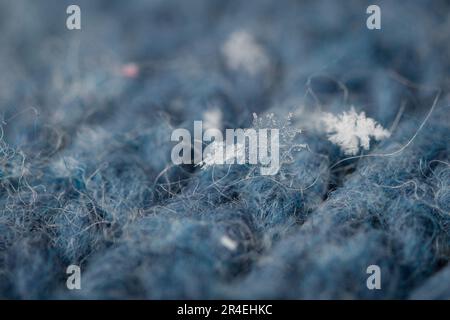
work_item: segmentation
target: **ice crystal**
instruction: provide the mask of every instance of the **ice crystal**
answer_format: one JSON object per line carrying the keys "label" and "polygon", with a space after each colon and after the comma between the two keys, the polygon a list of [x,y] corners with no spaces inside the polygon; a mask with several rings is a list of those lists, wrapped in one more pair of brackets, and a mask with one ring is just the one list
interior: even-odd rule
{"label": "ice crystal", "polygon": [[372,138],[377,141],[379,141],[390,136],[390,132],[384,128],[373,119],[366,116],[364,112],[358,114],[352,106],[349,112],[345,111],[341,114],[337,116],[330,113],[325,113],[323,117],[323,121],[325,125],[325,130],[328,136],[329,141],[339,146],[345,155],[357,155],[361,148],[368,151],[370,147],[370,139]]}

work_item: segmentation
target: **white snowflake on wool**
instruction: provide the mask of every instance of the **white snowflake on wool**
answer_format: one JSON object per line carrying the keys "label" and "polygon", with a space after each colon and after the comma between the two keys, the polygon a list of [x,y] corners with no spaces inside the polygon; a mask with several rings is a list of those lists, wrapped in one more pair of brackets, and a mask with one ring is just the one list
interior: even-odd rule
{"label": "white snowflake on wool", "polygon": [[216,164],[222,164],[233,161],[236,157],[236,155],[245,152],[245,145],[239,143],[235,143],[227,146],[225,142],[219,142],[213,141],[209,146],[209,151],[204,158],[198,165],[203,169],[206,169]]}
{"label": "white snowflake on wool", "polygon": [[370,147],[370,139],[372,138],[377,141],[379,141],[390,136],[390,132],[384,128],[373,119],[366,117],[364,111],[358,114],[353,107],[348,112],[344,111],[341,115],[336,116],[330,113],[325,113],[322,119],[325,125],[325,130],[328,136],[329,141],[339,146],[345,155],[357,155],[361,148],[368,151]]}

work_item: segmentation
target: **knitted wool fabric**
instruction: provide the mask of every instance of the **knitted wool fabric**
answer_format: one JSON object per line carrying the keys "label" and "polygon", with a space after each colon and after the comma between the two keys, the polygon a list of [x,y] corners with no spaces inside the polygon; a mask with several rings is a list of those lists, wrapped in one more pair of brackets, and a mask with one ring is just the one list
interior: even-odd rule
{"label": "knitted wool fabric", "polygon": [[[68,30],[64,22],[67,17],[65,2],[6,0],[0,5],[0,299],[103,299],[122,298],[171,299],[254,298],[363,299],[414,298],[449,299],[450,217],[450,76],[450,5],[445,1],[378,2],[382,13],[381,30],[366,29],[366,5],[360,1],[251,1],[191,0],[77,1],[81,11],[81,30]],[[173,165],[171,134],[176,127],[192,131],[194,120],[219,129],[255,127],[253,114],[281,131],[280,168],[275,176],[263,176],[252,165]],[[81,266],[82,290],[67,290],[67,266]],[[369,265],[380,266],[382,290],[369,290],[366,285]]]}

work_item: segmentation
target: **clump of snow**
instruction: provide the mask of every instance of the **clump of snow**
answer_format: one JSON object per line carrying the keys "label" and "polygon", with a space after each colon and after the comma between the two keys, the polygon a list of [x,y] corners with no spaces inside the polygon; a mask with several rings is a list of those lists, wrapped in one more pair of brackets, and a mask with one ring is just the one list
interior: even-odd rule
{"label": "clump of snow", "polygon": [[223,116],[222,111],[218,108],[207,109],[203,114],[203,127],[205,130],[212,129],[219,129],[219,131],[222,127],[222,120]]}
{"label": "clump of snow", "polygon": [[328,136],[329,141],[339,146],[345,155],[355,155],[359,153],[360,149],[369,150],[370,146],[370,139],[372,138],[377,141],[379,141],[390,136],[390,132],[384,128],[373,119],[366,116],[364,112],[358,114],[352,106],[349,112],[345,111],[341,114],[337,116],[330,113],[325,113],[322,119],[325,126],[325,130]]}
{"label": "clump of snow", "polygon": [[223,246],[229,250],[232,251],[236,250],[237,246],[237,245],[236,241],[225,235],[221,237],[220,241]]}
{"label": "clump of snow", "polygon": [[237,142],[233,144],[227,146],[226,142],[220,142],[214,141],[209,147],[210,152],[208,152],[202,161],[197,165],[204,169],[205,169],[216,164],[224,164],[236,158],[236,155],[245,152],[245,145]]}
{"label": "clump of snow", "polygon": [[230,35],[228,39],[224,44],[222,48],[222,52],[226,60],[226,64],[230,69],[237,70],[241,69],[253,76],[269,67],[270,61],[264,49],[258,44],[253,36],[246,31],[236,31]]}

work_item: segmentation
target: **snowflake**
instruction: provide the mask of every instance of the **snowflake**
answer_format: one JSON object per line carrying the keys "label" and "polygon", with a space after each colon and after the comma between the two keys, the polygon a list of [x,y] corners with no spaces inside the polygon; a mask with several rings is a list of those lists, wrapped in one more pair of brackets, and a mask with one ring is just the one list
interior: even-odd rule
{"label": "snowflake", "polygon": [[223,46],[222,48],[222,52],[225,57],[228,67],[234,70],[238,70],[241,69],[253,76],[269,67],[270,61],[263,48],[259,45],[251,34],[245,31],[236,31],[230,35],[230,36]]}
{"label": "snowflake", "polygon": [[225,142],[217,142],[215,141],[207,147],[211,148],[204,158],[198,165],[203,169],[205,169],[216,164],[226,164],[230,159],[230,161],[236,158],[236,155],[241,153],[246,150],[244,144],[236,143],[228,146],[228,149]]}
{"label": "snowflake", "polygon": [[364,111],[358,114],[352,106],[349,112],[343,112],[343,114],[336,116],[329,113],[325,113],[322,119],[325,125],[325,129],[327,133],[329,141],[339,146],[345,155],[356,155],[360,149],[369,150],[371,137],[377,141],[379,141],[390,136],[390,132],[384,128],[373,119],[366,117]]}

